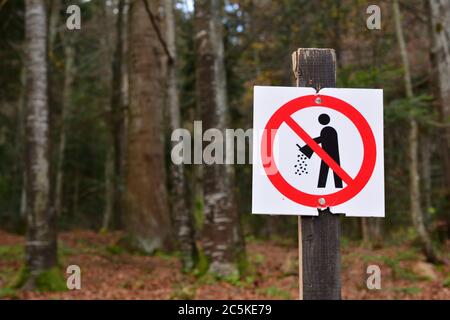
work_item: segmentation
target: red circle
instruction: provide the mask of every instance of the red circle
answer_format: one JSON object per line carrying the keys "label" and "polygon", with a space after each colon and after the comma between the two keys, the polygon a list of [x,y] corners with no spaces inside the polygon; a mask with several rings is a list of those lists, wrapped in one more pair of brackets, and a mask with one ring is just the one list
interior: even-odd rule
{"label": "red circle", "polygon": [[[295,202],[306,206],[315,207],[320,207],[318,200],[323,197],[326,207],[338,205],[352,198],[362,190],[369,180],[373,172],[376,159],[376,145],[374,136],[369,124],[359,111],[349,104],[344,101],[334,97],[323,95],[309,95],[293,99],[285,104],[274,113],[266,125],[261,146],[261,155],[265,171],[272,184],[286,197]],[[278,129],[283,122],[294,113],[300,110],[309,107],[326,107],[337,111],[349,118],[356,127],[362,139],[364,152],[363,162],[359,171],[352,183],[341,190],[327,195],[316,195],[303,192],[295,188],[285,180],[279,171],[274,160],[273,150],[274,138]],[[315,102],[316,98],[320,96],[321,101],[319,105]]]}

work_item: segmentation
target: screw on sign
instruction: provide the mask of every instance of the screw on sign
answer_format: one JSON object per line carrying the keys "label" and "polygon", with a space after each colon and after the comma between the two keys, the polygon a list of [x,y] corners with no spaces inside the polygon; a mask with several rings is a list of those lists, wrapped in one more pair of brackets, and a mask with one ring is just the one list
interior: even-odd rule
{"label": "screw on sign", "polygon": [[[358,110],[343,100],[328,95],[306,95],[294,99],[284,104],[271,116],[264,129],[264,137],[261,144],[261,154],[262,162],[268,178],[278,191],[291,200],[302,205],[312,207],[326,207],[338,205],[349,200],[360,192],[368,182],[372,175],[375,166],[377,150],[374,135],[368,122]],[[318,185],[319,189],[325,187],[329,169],[333,170],[335,186],[341,190],[326,194],[313,194],[302,191],[290,184],[283,176],[277,167],[274,156],[274,147],[275,135],[282,124],[286,124],[306,144],[302,147],[298,146],[302,154],[309,159],[314,152],[321,160],[321,164]],[[364,153],[361,166],[354,179],[340,165],[336,130],[329,126],[325,127],[318,138],[313,138],[291,117],[295,112],[317,106],[321,106],[341,113],[355,125],[362,140]],[[320,125],[327,125],[330,121],[329,116],[324,113],[318,118]],[[342,187],[342,180],[347,185]]]}

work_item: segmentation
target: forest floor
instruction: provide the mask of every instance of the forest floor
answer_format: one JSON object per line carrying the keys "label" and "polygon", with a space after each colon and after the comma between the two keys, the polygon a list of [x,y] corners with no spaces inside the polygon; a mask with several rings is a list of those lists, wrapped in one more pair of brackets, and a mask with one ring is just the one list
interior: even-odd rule
{"label": "forest floor", "polygon": [[[59,254],[61,269],[65,275],[65,266],[75,264],[81,267],[82,290],[54,292],[29,292],[8,289],[8,286],[18,274],[23,261],[23,237],[0,231],[0,298],[7,299],[294,299],[298,296],[297,261],[297,248],[293,243],[289,244],[278,241],[248,241],[247,246],[249,265],[248,274],[241,279],[218,280],[209,276],[198,277],[193,274],[183,274],[180,270],[180,264],[176,256],[159,254],[154,256],[147,256],[127,253],[124,249],[117,245],[120,233],[101,234],[90,231],[77,231],[65,232],[60,235]],[[450,299],[450,266],[436,266],[426,263],[423,256],[417,249],[408,245],[389,246],[378,249],[370,249],[345,241],[342,245],[342,295],[344,299]],[[381,269],[381,290],[368,290],[366,286],[366,267],[371,264],[377,264]],[[445,258],[450,258],[448,249]]]}

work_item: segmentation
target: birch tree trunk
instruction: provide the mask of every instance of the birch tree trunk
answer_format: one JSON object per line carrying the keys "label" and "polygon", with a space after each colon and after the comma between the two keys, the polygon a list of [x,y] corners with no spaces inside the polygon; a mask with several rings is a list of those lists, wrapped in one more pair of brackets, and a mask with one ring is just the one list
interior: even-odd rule
{"label": "birch tree trunk", "polygon": [[[163,101],[165,86],[161,60],[163,50],[155,29],[151,23],[144,4],[144,0],[135,0],[130,4],[129,55],[129,78],[130,84],[127,159],[127,213],[125,219],[125,225],[131,246],[146,253],[151,253],[159,249],[169,249],[171,242],[171,227],[166,187],[166,176],[164,158],[163,129]],[[160,1],[148,1],[149,8],[154,13],[159,13]],[[157,27],[161,25],[160,19],[155,15]]]}
{"label": "birch tree trunk", "polygon": [[49,204],[50,197],[49,166],[49,146],[48,131],[49,121],[48,108],[47,49],[47,14],[44,0],[28,0],[26,4],[25,14],[27,87],[26,106],[27,110],[26,125],[26,144],[27,220],[26,267],[30,276],[25,286],[29,288],[35,286],[36,276],[56,265],[56,254],[57,248],[55,215]]}
{"label": "birch tree trunk", "polygon": [[[409,155],[408,159],[409,165],[409,175],[410,207],[413,224],[419,236],[424,253],[430,262],[435,262],[439,261],[438,257],[434,249],[428,232],[425,226],[421,204],[420,180],[419,167],[418,142],[419,138],[418,125],[414,115],[409,115],[409,123],[410,127],[408,137]],[[407,98],[413,98],[413,91],[410,70],[410,65],[401,23],[401,17],[398,0],[394,0],[393,5],[396,33],[403,65],[404,73],[404,79]]]}
{"label": "birch tree trunk", "polygon": [[[236,265],[238,258],[239,250],[243,251],[243,243],[240,232],[239,221],[234,198],[234,171],[232,165],[214,164],[204,166],[203,171],[204,216],[203,237],[203,249],[210,262],[209,271],[222,276],[234,274],[238,271]],[[195,2],[195,34],[196,56],[197,102],[201,111],[204,129],[215,128],[223,131],[228,126],[228,111],[226,87],[226,78],[224,60],[224,49],[222,32],[221,9],[222,2],[218,0],[200,0]]]}
{"label": "birch tree trunk", "polygon": [[[172,184],[171,196],[172,214],[175,219],[176,226],[177,238],[182,257],[183,270],[192,270],[195,264],[196,250],[194,235],[193,223],[191,211],[186,200],[186,190],[187,188],[183,164],[179,165],[171,163],[170,172],[170,176]],[[167,100],[169,108],[170,128],[171,132],[181,127],[179,93],[177,75],[177,65],[176,34],[176,27],[174,11],[174,0],[165,0],[166,34],[167,46],[172,58],[172,63],[168,63],[168,81]]]}
{"label": "birch tree trunk", "polygon": [[[445,184],[447,192],[447,200],[450,196],[450,1],[446,0],[429,0],[430,22],[430,29],[432,44],[431,48],[433,68],[433,74],[438,82],[440,106],[439,110],[440,120],[445,126],[442,132],[441,140],[442,144],[441,151],[443,159],[445,178]],[[450,211],[450,202],[447,207]]]}

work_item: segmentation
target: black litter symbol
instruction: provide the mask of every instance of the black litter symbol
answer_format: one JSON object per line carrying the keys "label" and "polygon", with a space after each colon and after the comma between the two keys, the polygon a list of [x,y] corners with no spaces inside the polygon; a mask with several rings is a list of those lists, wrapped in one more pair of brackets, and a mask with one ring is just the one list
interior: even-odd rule
{"label": "black litter symbol", "polygon": [[[336,130],[332,127],[327,125],[330,123],[330,117],[326,114],[322,114],[318,117],[318,121],[320,124],[325,126],[321,131],[320,136],[313,139],[316,143],[320,144],[324,151],[339,165],[340,165],[339,149],[338,144],[338,136]],[[325,188],[327,180],[329,169],[330,169],[327,163],[322,159],[320,168],[318,184],[318,188]],[[298,149],[301,153],[300,159],[305,160],[310,159],[314,152],[310,146],[306,144],[302,147],[297,144]],[[342,188],[342,180],[340,176],[334,171],[334,183],[336,188]],[[302,163],[304,165],[305,162],[303,160]]]}
{"label": "black litter symbol", "polygon": [[297,164],[294,165],[295,170],[295,174],[300,175],[304,174],[308,174],[307,168],[308,164],[308,161],[306,160],[310,160],[301,152],[297,155]]}

